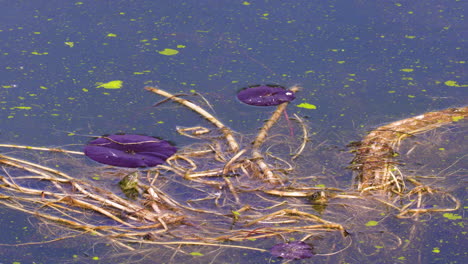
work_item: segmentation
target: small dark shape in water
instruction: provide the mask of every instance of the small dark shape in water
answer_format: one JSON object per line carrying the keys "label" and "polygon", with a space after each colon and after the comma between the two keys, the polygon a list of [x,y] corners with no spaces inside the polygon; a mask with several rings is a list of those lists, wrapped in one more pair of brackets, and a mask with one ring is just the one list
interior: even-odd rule
{"label": "small dark shape in water", "polygon": [[99,138],[92,141],[85,146],[84,151],[85,155],[97,162],[114,166],[131,168],[146,167],[152,167],[163,163],[178,150],[166,141],[148,136],[127,134],[125,135],[112,135]]}
{"label": "small dark shape in water", "polygon": [[238,99],[244,103],[251,105],[260,106],[271,106],[278,105],[285,102],[289,102],[295,99],[295,95],[293,91],[288,90],[281,86],[269,85],[257,85],[255,86],[250,86],[247,88],[241,90],[237,95]]}
{"label": "small dark shape in water", "polygon": [[289,260],[297,260],[301,259],[310,258],[313,256],[313,251],[312,253],[313,247],[308,244],[302,241],[293,241],[295,242],[277,244],[271,248],[270,252],[273,256]]}

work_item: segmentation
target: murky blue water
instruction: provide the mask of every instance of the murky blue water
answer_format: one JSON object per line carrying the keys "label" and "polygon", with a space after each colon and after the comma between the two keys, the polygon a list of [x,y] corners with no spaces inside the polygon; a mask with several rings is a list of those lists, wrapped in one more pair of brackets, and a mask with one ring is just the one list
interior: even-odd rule
{"label": "murky blue water", "polygon": [[[468,29],[464,20],[467,4],[463,1],[436,0],[432,1],[245,1],[63,1],[0,1],[0,120],[0,142],[40,146],[60,146],[73,144],[77,150],[90,139],[86,136],[122,132],[152,135],[174,140],[179,146],[192,142],[174,133],[174,126],[203,124],[202,120],[185,109],[166,106],[156,109],[150,106],[162,99],[143,90],[144,85],[158,86],[173,93],[189,93],[193,90],[202,94],[212,103],[218,118],[236,130],[245,133],[253,133],[252,124],[267,117],[270,110],[259,110],[243,106],[234,98],[237,90],[251,84],[269,83],[287,86],[298,84],[304,87],[288,111],[309,118],[313,131],[329,135],[332,144],[340,145],[344,142],[360,139],[365,132],[381,124],[428,111],[467,104],[467,67],[466,44]],[[70,247],[45,245],[12,247],[0,246],[0,262],[46,263],[48,258],[71,261],[73,255],[94,256],[92,246],[83,247],[70,241]],[[37,222],[34,218],[1,207],[1,223],[9,232],[2,232],[0,243],[14,244],[42,240],[28,221]],[[428,241],[422,263],[429,263],[438,256],[431,251],[437,243]],[[428,235],[424,239],[444,240],[448,248],[453,247],[452,236]],[[448,255],[436,263],[460,263],[462,255]],[[99,84],[122,80],[122,87],[118,89],[98,88]],[[318,106],[314,111],[296,106],[303,102]]]}

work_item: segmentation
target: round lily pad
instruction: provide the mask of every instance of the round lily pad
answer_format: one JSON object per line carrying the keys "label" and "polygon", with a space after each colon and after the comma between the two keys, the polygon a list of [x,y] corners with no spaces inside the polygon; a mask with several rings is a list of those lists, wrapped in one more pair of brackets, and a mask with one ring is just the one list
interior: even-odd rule
{"label": "round lily pad", "polygon": [[273,85],[255,85],[242,89],[237,95],[238,99],[242,102],[250,105],[259,106],[271,106],[278,105],[285,102],[289,102],[295,99],[295,95],[293,91],[288,90],[281,86]]}
{"label": "round lily pad", "polygon": [[140,135],[124,134],[126,135],[114,135],[104,136],[91,141],[85,146],[84,151],[85,155],[97,162],[114,166],[131,168],[146,167],[152,167],[163,163],[178,150],[167,141],[148,136]]}

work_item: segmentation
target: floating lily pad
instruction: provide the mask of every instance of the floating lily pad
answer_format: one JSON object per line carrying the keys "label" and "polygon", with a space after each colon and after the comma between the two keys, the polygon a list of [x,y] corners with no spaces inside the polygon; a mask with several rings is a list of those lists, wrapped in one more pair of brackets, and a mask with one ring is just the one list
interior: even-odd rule
{"label": "floating lily pad", "polygon": [[163,140],[148,136],[127,134],[125,135],[113,135],[101,137],[90,142],[84,148],[85,155],[98,162],[101,163],[114,166],[131,168],[144,167],[152,167],[163,163],[178,150],[168,142]]}
{"label": "floating lily pad", "polygon": [[278,105],[285,102],[289,102],[295,99],[295,95],[293,91],[288,90],[281,86],[271,85],[257,85],[253,86],[250,86],[241,90],[237,95],[238,99],[242,102],[250,105],[261,106],[271,106]]}

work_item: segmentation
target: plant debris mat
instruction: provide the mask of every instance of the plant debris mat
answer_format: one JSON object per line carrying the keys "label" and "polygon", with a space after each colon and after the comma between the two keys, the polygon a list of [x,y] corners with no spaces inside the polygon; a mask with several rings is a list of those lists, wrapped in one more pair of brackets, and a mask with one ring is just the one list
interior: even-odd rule
{"label": "plant debris mat", "polygon": [[[311,147],[308,125],[297,115],[288,118],[288,125],[277,125],[289,102],[281,103],[255,136],[251,137],[234,132],[207,111],[195,103],[154,87],[145,87],[146,90],[189,108],[207,120],[209,127],[176,127],[180,134],[196,139],[196,143],[182,148],[163,165],[147,169],[129,169],[91,164],[81,152],[55,148],[45,148],[4,144],[0,146],[14,149],[6,155],[0,155],[2,170],[0,174],[0,203],[8,207],[37,216],[49,224],[68,229],[67,235],[54,237],[54,241],[89,233],[113,242],[116,247],[132,251],[151,244],[162,245],[183,256],[191,253],[182,249],[186,246],[205,248],[227,248],[269,252],[270,248],[263,246],[254,246],[252,242],[267,238],[276,243],[287,242],[292,239],[311,243],[319,237],[324,248],[315,247],[315,254],[329,255],[341,252],[353,243],[351,235],[359,225],[382,220],[382,213],[417,220],[431,213],[456,211],[460,206],[460,201],[445,188],[440,187],[444,177],[449,177],[450,168],[443,168],[431,175],[420,175],[413,170],[405,172],[401,154],[410,158],[415,148],[422,149],[434,142],[423,141],[406,146],[403,141],[419,139],[418,134],[435,141],[450,130],[456,130],[462,138],[468,107],[454,108],[424,114],[388,124],[371,131],[361,142],[353,145],[354,158],[350,165],[355,175],[354,186],[333,188],[333,182],[319,176],[298,174],[304,167],[304,158]],[[397,248],[403,244],[398,235],[388,235],[385,241]],[[466,156],[456,156],[449,167],[462,162]],[[122,181],[135,181],[129,189],[122,185]],[[465,173],[460,169],[452,173],[459,175]],[[297,92],[300,87],[291,87],[290,91]],[[275,153],[279,148],[289,153]],[[374,240],[385,240],[375,235]],[[284,247],[275,247],[274,253]],[[295,132],[291,135],[291,126]]]}

